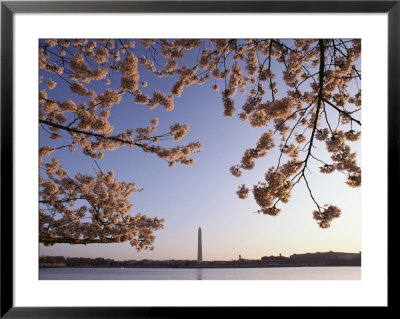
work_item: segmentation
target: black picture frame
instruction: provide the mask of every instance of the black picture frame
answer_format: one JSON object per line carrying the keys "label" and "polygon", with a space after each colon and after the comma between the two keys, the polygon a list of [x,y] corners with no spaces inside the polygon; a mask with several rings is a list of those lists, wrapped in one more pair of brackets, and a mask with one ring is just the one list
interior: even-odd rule
{"label": "black picture frame", "polygon": [[[367,1],[358,1],[1,1],[1,209],[0,213],[1,233],[1,318],[176,318],[181,317],[190,318],[194,316],[207,317],[213,315],[222,315],[226,317],[239,314],[238,309],[221,307],[216,308],[202,307],[197,308],[189,307],[35,307],[14,307],[13,270],[13,147],[13,68],[13,17],[15,13],[124,13],[129,12],[144,13],[148,12],[169,13],[255,13],[259,12],[272,13],[388,13],[388,76],[388,173],[388,213],[394,211],[394,198],[398,195],[395,187],[399,180],[399,147],[400,141],[398,119],[399,121],[400,63],[400,1]],[[244,317],[249,317],[254,312],[276,313],[277,307],[264,308],[254,307],[245,310]],[[298,315],[307,314],[310,309],[299,307],[289,307]],[[329,310],[333,314],[337,312],[338,307]],[[387,306],[381,308],[389,309],[390,297]]]}

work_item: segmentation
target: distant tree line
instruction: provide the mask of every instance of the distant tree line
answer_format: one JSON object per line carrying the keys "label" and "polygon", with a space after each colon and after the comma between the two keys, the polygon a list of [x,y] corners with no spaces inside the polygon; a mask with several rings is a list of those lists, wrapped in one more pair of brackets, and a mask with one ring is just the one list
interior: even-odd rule
{"label": "distant tree line", "polygon": [[133,260],[117,261],[112,259],[98,258],[69,257],[57,256],[41,256],[39,259],[39,264],[41,268],[67,267],[96,268],[118,268],[125,267],[130,268],[153,267],[179,268],[188,267],[218,267],[222,268],[235,267],[255,267],[310,266],[361,266],[361,254],[343,253],[327,252],[329,253],[320,253],[294,254],[289,257],[281,256],[265,256],[260,259],[251,260],[247,259],[224,261],[205,261],[200,264],[195,260]]}

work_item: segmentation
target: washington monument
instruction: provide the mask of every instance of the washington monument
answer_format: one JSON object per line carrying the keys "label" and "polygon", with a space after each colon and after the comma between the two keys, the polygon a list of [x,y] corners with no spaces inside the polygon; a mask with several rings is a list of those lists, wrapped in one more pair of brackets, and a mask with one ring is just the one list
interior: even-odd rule
{"label": "washington monument", "polygon": [[198,263],[201,263],[202,261],[202,242],[201,229],[199,226],[198,233],[198,260],[197,258]]}

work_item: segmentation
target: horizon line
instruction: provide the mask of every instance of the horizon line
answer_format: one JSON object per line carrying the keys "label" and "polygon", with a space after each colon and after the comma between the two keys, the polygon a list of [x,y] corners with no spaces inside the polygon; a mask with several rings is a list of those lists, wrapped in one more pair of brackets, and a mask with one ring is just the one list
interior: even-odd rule
{"label": "horizon line", "polygon": [[[355,254],[361,254],[362,252],[361,250],[357,252],[353,252],[331,251],[323,251],[300,253],[292,253],[292,254],[288,256],[282,255],[280,254],[276,256],[274,255],[264,255],[257,259],[251,258],[240,258],[243,260],[261,260],[261,258],[266,257],[285,257],[289,258],[290,256],[297,255],[309,254],[328,253],[334,253]],[[42,257],[54,257],[75,258],[86,258],[95,259],[100,258],[113,260],[115,259],[103,257],[74,257],[58,255],[40,255],[39,258]],[[196,261],[197,259],[196,258],[192,259],[173,259],[175,258],[169,259],[151,259],[145,258],[143,259],[125,259],[128,260],[144,260],[161,261],[176,260],[174,261],[183,260],[188,260],[188,261],[192,260]],[[237,259],[232,258],[228,260],[219,259],[205,260],[202,261],[224,261],[239,260]]]}

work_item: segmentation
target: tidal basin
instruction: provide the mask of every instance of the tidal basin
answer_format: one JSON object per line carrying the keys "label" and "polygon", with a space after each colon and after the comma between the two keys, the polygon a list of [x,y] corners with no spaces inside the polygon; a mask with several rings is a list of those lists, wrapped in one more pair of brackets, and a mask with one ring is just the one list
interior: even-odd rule
{"label": "tidal basin", "polygon": [[254,268],[41,268],[39,271],[39,279],[42,280],[361,280],[361,267],[356,266],[328,267],[276,267]]}

